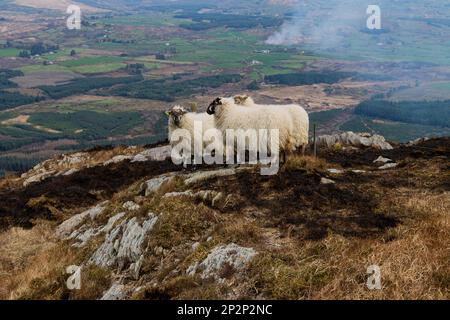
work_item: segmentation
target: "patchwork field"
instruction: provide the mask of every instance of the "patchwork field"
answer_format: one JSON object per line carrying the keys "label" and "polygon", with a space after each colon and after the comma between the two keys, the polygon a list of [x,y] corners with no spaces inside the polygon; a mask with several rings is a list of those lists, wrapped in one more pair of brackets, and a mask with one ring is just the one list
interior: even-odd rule
{"label": "patchwork field", "polygon": [[[67,30],[62,12],[69,4],[65,1],[16,0],[18,6],[11,4],[0,15],[0,56],[0,67],[6,74],[1,77],[0,122],[2,156],[41,158],[64,149],[80,149],[96,145],[146,143],[166,138],[164,111],[175,104],[196,105],[203,111],[214,97],[246,93],[261,103],[299,103],[307,109],[320,135],[348,130],[385,133],[390,139],[404,141],[423,135],[440,135],[448,133],[446,128],[394,122],[380,123],[378,118],[362,117],[354,114],[354,108],[363,102],[380,96],[387,101],[409,101],[448,99],[450,76],[447,42],[440,40],[450,33],[444,21],[402,20],[403,24],[395,33],[390,20],[388,33],[372,34],[364,32],[345,19],[339,23],[350,23],[346,28],[340,29],[341,35],[329,33],[329,42],[335,35],[344,38],[331,49],[304,36],[305,42],[270,44],[266,41],[293,18],[291,4],[261,5],[254,1],[249,1],[232,10],[223,10],[227,6],[201,2],[186,4],[176,2],[168,4],[153,4],[118,0],[113,4],[100,1],[82,1],[83,23],[81,31]],[[309,26],[320,27],[324,21],[318,20],[327,9],[335,7],[336,1],[326,2],[321,0],[305,9],[312,11],[301,20]],[[99,119],[106,119],[117,126],[103,126]],[[277,82],[283,74],[294,82]],[[421,41],[419,46],[411,41],[411,37]],[[393,5],[395,14],[405,18]],[[294,81],[306,81],[307,85],[299,85]],[[407,26],[423,28],[408,31]],[[425,6],[423,11],[432,15]]]}

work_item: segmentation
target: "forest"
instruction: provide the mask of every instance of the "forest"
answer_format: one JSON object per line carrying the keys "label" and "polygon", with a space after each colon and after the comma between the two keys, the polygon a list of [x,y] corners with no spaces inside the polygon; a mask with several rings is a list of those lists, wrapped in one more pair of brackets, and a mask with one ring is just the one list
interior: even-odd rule
{"label": "forest", "polygon": [[60,85],[52,86],[44,86],[38,87],[42,90],[52,98],[54,99],[58,99],[73,95],[80,94],[87,92],[94,89],[98,89],[112,86],[120,84],[124,84],[129,83],[140,81],[143,79],[141,75],[136,75],[138,76],[110,78],[112,77],[97,77],[77,79],[73,80],[69,83]]}
{"label": "forest", "polygon": [[186,23],[180,24],[180,27],[191,30],[198,31],[221,27],[239,29],[249,29],[261,26],[264,28],[277,27],[283,23],[283,19],[275,17],[262,16],[258,15],[243,15],[231,14],[211,13],[209,14],[192,12],[175,15],[175,18],[184,19],[190,19],[196,23]]}
{"label": "forest", "polygon": [[238,74],[224,74],[226,75],[207,76],[194,79],[178,81],[173,81],[173,78],[167,79],[148,80],[111,89],[107,94],[126,97],[130,97],[142,99],[150,99],[168,102],[173,102],[178,97],[183,97],[204,92],[208,88],[216,88],[227,83],[233,83],[241,81],[242,76]]}
{"label": "forest", "polygon": [[393,79],[389,76],[374,74],[362,74],[355,72],[346,72],[326,71],[321,72],[307,72],[295,73],[281,74],[271,75],[265,76],[264,81],[269,84],[290,85],[290,86],[303,85],[311,85],[321,83],[329,84],[333,84],[341,81],[345,79],[351,79],[355,81],[388,81]]}
{"label": "forest", "polygon": [[21,71],[6,69],[0,69],[0,110],[4,110],[12,108],[21,105],[37,102],[43,99],[43,97],[33,96],[24,95],[18,92],[4,91],[7,89],[16,88],[17,84],[11,81],[10,78],[22,76],[24,75]]}
{"label": "forest", "polygon": [[368,100],[358,105],[355,110],[355,113],[359,115],[396,121],[408,123],[446,127],[450,127],[450,100],[444,101],[402,101],[396,102],[384,100]]}

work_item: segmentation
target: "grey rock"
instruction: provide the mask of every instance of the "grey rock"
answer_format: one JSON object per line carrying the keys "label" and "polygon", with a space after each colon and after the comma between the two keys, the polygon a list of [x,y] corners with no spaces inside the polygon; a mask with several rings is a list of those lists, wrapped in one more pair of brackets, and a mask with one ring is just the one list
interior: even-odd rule
{"label": "grey rock", "polygon": [[317,146],[324,148],[331,148],[338,144],[345,146],[362,147],[372,147],[377,149],[386,150],[390,150],[394,148],[387,142],[386,142],[384,137],[377,135],[362,134],[358,134],[351,132],[345,132],[341,134],[319,136],[317,139]]}
{"label": "grey rock", "polygon": [[200,182],[206,181],[214,178],[235,175],[236,173],[236,169],[232,168],[233,169],[223,169],[211,171],[202,171],[194,173],[187,175],[184,181],[187,186],[190,186]]}
{"label": "grey rock", "polygon": [[141,186],[141,193],[145,193],[145,196],[149,196],[159,191],[162,186],[167,183],[168,183],[173,180],[175,176],[173,175],[175,174],[168,174],[162,175],[147,181]]}
{"label": "grey rock", "polygon": [[142,152],[135,156],[134,157],[131,162],[136,162],[157,161],[164,161],[170,158],[171,156],[171,147],[169,146],[161,146],[163,147],[159,147],[146,150]]}
{"label": "grey rock", "polygon": [[200,246],[200,242],[197,242],[192,245],[192,250],[194,251]]}
{"label": "grey rock", "polygon": [[233,272],[238,273],[244,269],[251,261],[255,257],[257,253],[253,248],[245,248],[232,243],[232,244],[220,246],[213,249],[206,259],[200,263],[195,263],[188,268],[186,272],[189,275],[193,275],[199,272],[202,279],[211,278],[221,281],[223,281],[221,273],[225,268],[232,268]]}
{"label": "grey rock", "polygon": [[147,235],[153,228],[159,218],[150,212],[148,219],[141,224],[136,217],[128,221],[126,219],[105,236],[105,240],[89,260],[88,264],[94,264],[103,267],[110,267],[117,266],[121,269],[128,263],[132,264],[138,262],[142,253],[142,246]]}
{"label": "grey rock", "polygon": [[191,190],[186,190],[188,191],[180,192],[175,192],[167,193],[162,197],[165,198],[171,198],[182,197],[195,198],[196,196],[196,194]]}
{"label": "grey rock", "polygon": [[102,165],[107,166],[111,164],[114,164],[122,162],[128,160],[132,160],[133,158],[133,156],[122,155],[118,155],[103,163],[105,164]]}
{"label": "grey rock", "polygon": [[125,286],[117,282],[113,284],[109,290],[105,292],[103,296],[100,300],[107,300],[111,301],[116,300],[125,300],[127,296],[126,289],[125,291]]}
{"label": "grey rock", "polygon": [[75,168],[71,169],[67,171],[64,173],[63,172],[63,176],[69,176],[79,171],[78,169],[73,169]]}
{"label": "grey rock", "polygon": [[26,179],[23,183],[23,186],[26,187],[33,183],[40,182],[50,177],[51,177],[58,173],[57,172],[56,170],[52,170],[50,171],[46,171],[41,173],[35,174],[37,175],[32,175]]}
{"label": "grey rock", "polygon": [[66,238],[70,236],[78,226],[82,223],[88,218],[94,220],[98,216],[103,213],[106,207],[107,203],[103,203],[96,206],[86,211],[76,215],[65,221],[56,228],[56,235],[61,238]]}
{"label": "grey rock", "polygon": [[373,161],[373,163],[381,163],[386,164],[384,163],[392,162],[392,160],[388,158],[384,158],[383,156],[379,156],[376,160]]}
{"label": "grey rock", "polygon": [[330,169],[326,170],[330,173],[335,174],[341,174],[345,172],[343,170],[335,169]]}
{"label": "grey rock", "polygon": [[140,209],[140,206],[134,202],[132,201],[128,201],[123,204],[123,208],[126,210],[131,211],[136,211]]}
{"label": "grey rock", "polygon": [[118,221],[126,215],[126,213],[124,212],[120,212],[109,219],[107,223],[100,231],[103,232],[107,233],[111,231],[116,223]]}
{"label": "grey rock", "polygon": [[380,170],[384,170],[396,168],[399,165],[396,163],[389,163],[383,166],[378,168]]}
{"label": "grey rock", "polygon": [[424,138],[419,138],[415,140],[411,141],[406,144],[408,146],[414,146],[419,144],[430,140],[430,138],[426,137]]}
{"label": "grey rock", "polygon": [[326,185],[335,184],[335,180],[334,182],[333,180],[322,177],[321,180],[321,182],[319,183]]}

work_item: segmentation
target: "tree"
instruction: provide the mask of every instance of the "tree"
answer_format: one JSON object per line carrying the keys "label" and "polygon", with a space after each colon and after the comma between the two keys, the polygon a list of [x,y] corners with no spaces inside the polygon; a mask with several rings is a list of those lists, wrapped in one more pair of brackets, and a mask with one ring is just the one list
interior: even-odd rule
{"label": "tree", "polygon": [[20,51],[18,56],[22,58],[30,58],[30,54],[29,51],[25,50],[21,51]]}
{"label": "tree", "polygon": [[75,56],[76,55],[76,51],[75,50],[71,50],[70,55],[71,56]]}

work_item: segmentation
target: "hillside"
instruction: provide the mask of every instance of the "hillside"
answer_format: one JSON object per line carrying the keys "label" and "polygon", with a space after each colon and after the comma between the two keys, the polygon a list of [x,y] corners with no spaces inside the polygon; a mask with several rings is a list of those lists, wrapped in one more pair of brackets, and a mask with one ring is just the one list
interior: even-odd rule
{"label": "hillside", "polygon": [[[209,299],[217,298],[248,299],[450,299],[449,245],[450,241],[450,138],[439,138],[398,145],[391,150],[336,145],[319,149],[319,158],[293,156],[276,176],[261,176],[256,167],[201,167],[194,171],[184,171],[167,159],[170,150],[165,146],[98,148],[85,152],[59,156],[43,163],[19,177],[10,176],[0,181],[0,298],[47,299]],[[81,266],[81,289],[72,291],[66,288],[66,268],[72,265]],[[366,269],[372,265],[380,265],[382,290],[368,290]]]}

